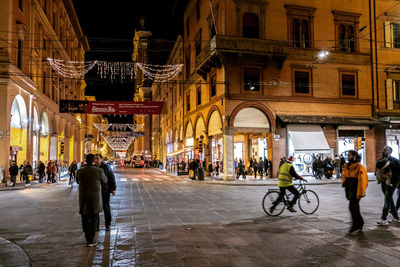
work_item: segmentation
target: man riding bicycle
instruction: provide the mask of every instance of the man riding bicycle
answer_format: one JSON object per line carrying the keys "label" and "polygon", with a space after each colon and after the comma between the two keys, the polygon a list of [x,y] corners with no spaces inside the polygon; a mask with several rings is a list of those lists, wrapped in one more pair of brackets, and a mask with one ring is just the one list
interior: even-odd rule
{"label": "man riding bicycle", "polygon": [[277,198],[272,207],[270,207],[271,214],[276,207],[283,199],[282,199],[286,192],[286,189],[294,195],[293,199],[289,202],[287,209],[291,212],[297,212],[293,207],[300,195],[298,190],[294,187],[292,182],[293,178],[302,180],[307,182],[307,180],[297,174],[292,164],[295,157],[291,156],[287,159],[281,161],[280,169],[278,179],[278,185],[280,189],[281,196]]}

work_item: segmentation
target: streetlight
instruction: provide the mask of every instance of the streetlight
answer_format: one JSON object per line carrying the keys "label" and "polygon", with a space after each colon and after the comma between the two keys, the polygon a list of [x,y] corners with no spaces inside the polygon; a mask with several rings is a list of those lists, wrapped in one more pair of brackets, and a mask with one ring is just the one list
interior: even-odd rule
{"label": "streetlight", "polygon": [[321,59],[325,59],[329,54],[329,51],[323,50],[321,51],[320,51],[318,55],[318,59],[323,60]]}

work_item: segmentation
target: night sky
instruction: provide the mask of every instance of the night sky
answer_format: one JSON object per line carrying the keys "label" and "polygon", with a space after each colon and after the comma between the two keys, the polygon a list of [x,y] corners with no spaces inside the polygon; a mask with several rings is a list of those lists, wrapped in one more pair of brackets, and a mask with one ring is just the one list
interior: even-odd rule
{"label": "night sky", "polygon": [[[77,0],[73,0],[83,32],[87,36],[89,43],[90,51],[86,53],[86,60],[98,60],[131,62],[133,47],[132,41],[136,27],[139,28],[139,19],[143,17],[145,20],[145,28],[153,33],[152,41],[150,45],[150,63],[157,64],[164,64],[169,53],[167,47],[172,47],[178,34],[183,31],[183,10],[186,0],[115,0],[111,1]],[[85,78],[87,84],[86,91],[86,95],[92,95],[96,96],[96,100],[132,100],[134,95],[134,85],[133,81],[126,81],[122,82],[118,80],[112,82],[108,79],[101,79],[95,67]],[[124,118],[116,118],[118,121],[123,122]],[[127,122],[131,122],[131,118],[127,117]]]}

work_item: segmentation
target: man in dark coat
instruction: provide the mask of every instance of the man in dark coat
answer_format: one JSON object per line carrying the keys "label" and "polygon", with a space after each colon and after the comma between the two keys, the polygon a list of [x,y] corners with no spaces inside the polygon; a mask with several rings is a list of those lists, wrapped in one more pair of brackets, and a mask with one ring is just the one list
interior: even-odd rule
{"label": "man in dark coat", "polygon": [[97,167],[101,168],[104,172],[107,178],[107,183],[102,186],[102,194],[103,208],[105,220],[105,223],[106,231],[110,231],[111,220],[112,220],[110,208],[110,195],[111,193],[114,197],[115,196],[116,190],[116,186],[115,177],[111,168],[111,166],[103,162],[103,159],[101,154],[96,154],[95,159],[95,163]]}
{"label": "man in dark coat", "polygon": [[267,179],[268,175],[269,162],[265,156],[264,159],[264,172]]}
{"label": "man in dark coat", "polygon": [[99,216],[99,214],[103,209],[101,187],[102,189],[102,184],[107,184],[107,179],[103,170],[94,166],[95,155],[91,154],[86,154],[86,165],[78,170],[76,176],[77,183],[79,184],[79,213],[81,214],[83,231],[84,231],[86,240],[87,242],[87,246],[95,246],[97,243],[94,242],[95,233]]}
{"label": "man in dark coat", "polygon": [[9,173],[11,182],[12,180],[13,186],[14,187],[16,183],[16,177],[18,174],[18,170],[19,170],[18,166],[15,161],[13,161],[11,166],[9,168]]}
{"label": "man in dark coat", "polygon": [[37,171],[39,175],[39,182],[41,183],[43,182],[43,178],[45,174],[45,166],[43,162],[41,161],[39,161],[37,169]]}
{"label": "man in dark coat", "polygon": [[24,165],[23,172],[24,177],[26,184],[30,184],[29,176],[33,174],[33,170],[32,167],[28,161],[26,161],[26,165]]}
{"label": "man in dark coat", "polygon": [[259,159],[258,168],[259,174],[261,179],[263,179],[264,163],[263,159],[260,157]]}

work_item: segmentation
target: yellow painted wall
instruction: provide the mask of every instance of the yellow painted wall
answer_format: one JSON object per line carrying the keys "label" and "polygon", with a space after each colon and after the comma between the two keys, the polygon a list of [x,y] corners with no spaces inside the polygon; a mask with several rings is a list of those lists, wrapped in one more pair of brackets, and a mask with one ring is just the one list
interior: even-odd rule
{"label": "yellow painted wall", "polygon": [[[40,160],[45,163],[48,161],[49,155],[49,136],[45,137],[40,137]],[[42,154],[43,152],[43,156]]]}
{"label": "yellow painted wall", "polygon": [[18,166],[23,163],[26,159],[27,147],[27,129],[23,129],[11,127],[10,142],[10,146],[21,147],[23,151],[18,151],[17,158],[17,162]]}
{"label": "yellow painted wall", "polygon": [[70,138],[69,143],[69,162],[68,162],[69,164],[72,163],[73,159],[74,161],[74,138],[72,138],[74,137]]}

